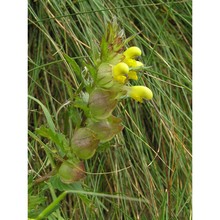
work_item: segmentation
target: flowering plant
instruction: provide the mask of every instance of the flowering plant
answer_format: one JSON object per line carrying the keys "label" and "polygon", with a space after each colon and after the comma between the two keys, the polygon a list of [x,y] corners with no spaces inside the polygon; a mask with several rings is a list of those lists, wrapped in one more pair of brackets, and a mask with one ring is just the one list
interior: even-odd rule
{"label": "flowering plant", "polygon": [[[86,68],[88,71],[90,77],[85,84],[85,92],[82,87],[76,96],[73,106],[74,108],[81,109],[84,113],[85,117],[84,121],[77,125],[71,138],[68,142],[62,134],[56,134],[44,127],[37,130],[40,135],[49,138],[59,146],[59,161],[54,169],[53,176],[56,176],[64,184],[70,184],[82,180],[85,176],[86,171],[83,160],[91,159],[95,154],[100,144],[108,142],[116,135],[121,132],[123,128],[121,119],[113,115],[115,109],[122,98],[130,97],[138,102],[142,103],[144,99],[151,100],[153,96],[152,90],[144,86],[129,86],[128,84],[130,80],[138,80],[138,72],[144,68],[144,64],[136,59],[142,54],[141,49],[135,46],[124,49],[126,44],[131,38],[123,41],[123,35],[118,30],[118,25],[115,23],[109,25],[101,41],[100,51],[97,54],[93,61],[93,65],[86,64]],[[65,54],[66,61],[70,63],[75,61]]]}
{"label": "flowering plant", "polygon": [[[76,129],[73,135],[70,148],[75,157],[81,160],[86,160],[93,157],[100,143],[104,143],[109,141],[124,128],[121,124],[122,120],[114,116],[113,112],[121,98],[126,97],[130,97],[139,102],[142,103],[144,99],[151,100],[153,96],[152,90],[144,86],[129,86],[127,85],[130,80],[138,80],[138,72],[143,68],[144,64],[136,59],[142,54],[141,49],[135,46],[124,49],[124,45],[122,42],[122,36],[118,34],[117,25],[113,23],[109,25],[105,34],[101,42],[101,50],[96,60],[94,60],[95,65],[93,67],[91,76],[92,80],[92,84],[85,95],[87,99],[82,107],[78,105],[80,98],[76,99],[75,106],[83,109],[87,117],[84,126]],[[68,177],[66,182],[73,182],[84,177],[84,175],[75,175],[74,172],[69,172],[69,174],[79,178]],[[59,175],[61,175],[61,181],[65,181],[62,175],[63,167],[67,167],[68,163],[64,161],[59,170]],[[82,161],[77,162],[82,166],[82,172],[85,172],[84,167],[82,165]],[[75,169],[76,165],[68,165],[74,169]]]}

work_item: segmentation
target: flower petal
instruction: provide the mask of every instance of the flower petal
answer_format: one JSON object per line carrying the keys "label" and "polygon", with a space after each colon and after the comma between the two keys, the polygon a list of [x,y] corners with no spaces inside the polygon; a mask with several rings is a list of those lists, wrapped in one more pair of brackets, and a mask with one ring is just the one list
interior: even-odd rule
{"label": "flower petal", "polygon": [[140,48],[139,48],[135,46],[129,48],[122,54],[127,58],[134,58],[141,55],[141,51]]}
{"label": "flower petal", "polygon": [[143,98],[148,99],[146,100],[151,100],[153,98],[153,94],[151,90],[148,88],[144,86],[133,86],[129,88],[128,95],[132,98],[142,103],[143,102]]}

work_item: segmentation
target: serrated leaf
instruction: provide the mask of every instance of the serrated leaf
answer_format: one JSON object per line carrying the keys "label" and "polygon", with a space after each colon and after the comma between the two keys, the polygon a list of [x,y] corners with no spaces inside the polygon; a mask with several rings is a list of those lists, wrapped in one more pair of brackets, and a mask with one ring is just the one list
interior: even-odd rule
{"label": "serrated leaf", "polygon": [[84,64],[88,70],[94,81],[96,81],[97,76],[97,72],[96,68],[89,64],[85,63]]}
{"label": "serrated leaf", "polygon": [[75,127],[80,127],[82,120],[81,114],[80,113],[78,109],[74,107],[70,106],[72,107],[69,107],[68,114],[69,117],[72,121]]}
{"label": "serrated leaf", "polygon": [[48,128],[43,125],[41,127],[36,129],[36,133],[42,136],[42,137],[46,137],[47,138],[56,144],[56,145],[61,152],[59,152],[63,154],[62,155],[63,157],[66,153],[68,149],[68,142],[63,134],[59,133],[54,131],[49,128]]}
{"label": "serrated leaf", "polygon": [[34,218],[41,213],[43,209],[43,205],[45,204],[46,200],[46,198],[42,196],[38,195],[29,195],[28,198],[28,217],[30,218]]}
{"label": "serrated leaf", "polygon": [[61,181],[59,176],[57,175],[56,175],[52,177],[51,176],[50,181],[51,183],[54,188],[59,190],[60,191],[75,190],[82,190],[82,186],[80,182],[70,183],[72,184],[66,184]]}
{"label": "serrated leaf", "polygon": [[88,102],[85,100],[79,97],[77,97],[74,102],[74,107],[82,109],[87,117],[89,117],[89,113],[90,111],[88,106]]}
{"label": "serrated leaf", "polygon": [[46,107],[37,99],[29,95],[28,96],[29,98],[35,101],[41,106],[47,120],[47,122],[51,130],[55,132],[55,124],[53,122],[51,115]]}
{"label": "serrated leaf", "polygon": [[37,207],[35,206],[39,206],[45,203],[46,199],[45,197],[37,195],[29,195],[28,198],[28,209],[33,209]]}
{"label": "serrated leaf", "polygon": [[[82,186],[81,182],[77,182],[70,184],[66,184],[61,181],[59,176],[57,175],[56,175],[52,177],[51,176],[50,181],[51,183],[54,188],[60,191],[76,190],[80,191],[84,191],[82,187]],[[94,205],[93,204],[92,200],[87,197],[86,195],[82,194],[78,194],[78,195],[83,202],[90,208]]]}

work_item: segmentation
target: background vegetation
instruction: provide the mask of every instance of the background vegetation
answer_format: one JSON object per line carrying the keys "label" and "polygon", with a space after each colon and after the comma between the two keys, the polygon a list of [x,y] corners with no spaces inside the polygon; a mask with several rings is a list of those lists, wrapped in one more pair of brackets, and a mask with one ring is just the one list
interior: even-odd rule
{"label": "background vegetation", "polygon": [[[81,77],[85,72],[84,62],[92,61],[93,51],[99,50],[99,44],[107,23],[115,17],[120,27],[127,37],[139,33],[127,46],[138,46],[142,51],[141,61],[150,68],[133,84],[146,85],[154,92],[154,100],[140,104],[130,99],[122,100],[115,115],[123,119],[124,131],[109,143],[111,147],[104,151],[100,151],[92,158],[86,161],[87,176],[83,183],[83,188],[88,193],[83,196],[76,193],[70,193],[61,201],[60,205],[47,219],[175,219],[191,219],[192,211],[191,206],[192,188],[191,177],[192,161],[191,148],[192,124],[191,120],[192,114],[191,104],[192,100],[191,91],[191,45],[192,5],[191,1],[163,1],[139,0],[135,1],[127,0],[118,1],[114,0],[108,1],[100,0],[88,1],[61,0],[41,1],[29,1],[28,39],[29,47],[28,51],[29,55],[28,61],[29,65],[28,84],[29,95],[36,98],[46,108],[58,131],[62,133],[67,137],[71,137],[78,117],[70,105],[81,82]],[[29,99],[29,142],[28,140],[29,217],[34,218],[62,193],[44,177],[51,171],[53,154],[47,150],[53,148],[53,144],[50,140],[38,136],[35,129],[47,123],[45,112],[36,100]],[[63,56],[64,52],[75,59],[77,65],[75,67],[66,62]]]}

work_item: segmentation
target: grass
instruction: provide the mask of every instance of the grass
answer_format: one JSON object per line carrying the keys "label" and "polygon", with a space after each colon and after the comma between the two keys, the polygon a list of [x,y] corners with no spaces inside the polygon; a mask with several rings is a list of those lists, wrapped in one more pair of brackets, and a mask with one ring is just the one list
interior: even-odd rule
{"label": "grass", "polygon": [[[29,212],[30,218],[34,218],[52,203],[62,193],[47,181],[43,181],[34,185],[35,180],[41,178],[50,172],[55,162],[52,141],[37,136],[35,129],[50,122],[53,128],[71,138],[75,124],[76,113],[72,111],[71,103],[82,82],[81,72],[85,71],[84,62],[92,61],[93,54],[98,50],[100,41],[107,23],[116,17],[118,24],[124,31],[127,38],[136,33],[137,35],[127,46],[137,45],[142,51],[141,61],[149,67],[137,81],[132,81],[133,85],[146,85],[154,92],[154,100],[140,104],[130,99],[123,100],[117,108],[115,114],[123,120],[124,130],[109,143],[111,147],[86,161],[87,176],[83,183],[84,194],[78,189],[70,189],[58,208],[46,218],[50,220],[57,219],[168,219],[192,219],[191,197],[192,193],[192,139],[192,108],[191,81],[192,53],[191,49],[192,1],[153,1],[139,0],[105,1],[101,0],[89,1],[57,1],[29,1],[28,7],[29,11],[28,29],[29,57],[28,89],[29,95],[37,100],[30,98],[28,103],[29,113],[28,117],[29,125],[28,158],[29,172]],[[79,68],[78,70],[65,61],[63,53],[73,57]]]}

